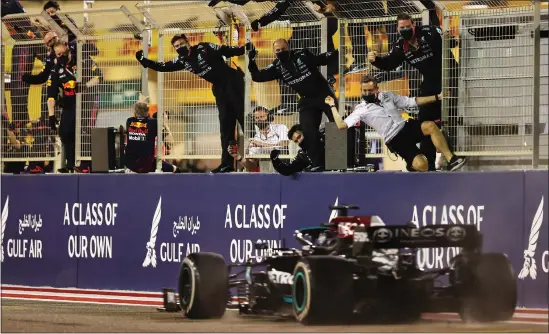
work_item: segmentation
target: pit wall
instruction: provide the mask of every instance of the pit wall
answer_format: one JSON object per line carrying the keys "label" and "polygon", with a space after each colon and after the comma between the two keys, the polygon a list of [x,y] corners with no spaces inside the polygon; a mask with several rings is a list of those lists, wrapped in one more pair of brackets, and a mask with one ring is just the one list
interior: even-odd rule
{"label": "pit wall", "polygon": [[[243,262],[246,256],[261,257],[261,252],[252,246],[259,239],[273,247],[297,247],[292,234],[298,228],[329,222],[331,212],[328,207],[336,203],[359,205],[358,215],[378,215],[388,225],[400,225],[412,221],[421,226],[436,224],[475,224],[484,235],[484,252],[504,252],[510,259],[517,277],[520,307],[548,309],[548,277],[549,257],[547,209],[548,171],[544,170],[489,173],[428,173],[302,174],[294,178],[272,174],[188,175],[72,175],[19,176],[7,175],[1,176],[2,285],[110,290],[121,290],[157,292],[166,287],[175,288],[181,260],[190,252],[207,251],[222,253],[228,263]],[[458,249],[441,249],[423,250],[418,260],[420,267],[431,269],[445,266]]]}

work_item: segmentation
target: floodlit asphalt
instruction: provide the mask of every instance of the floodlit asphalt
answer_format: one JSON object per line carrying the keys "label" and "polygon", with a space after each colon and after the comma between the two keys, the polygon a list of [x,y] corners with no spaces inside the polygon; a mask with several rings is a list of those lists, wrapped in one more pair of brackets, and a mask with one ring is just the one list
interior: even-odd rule
{"label": "floodlit asphalt", "polygon": [[122,306],[90,304],[64,303],[2,299],[1,314],[1,332],[168,332],[508,332],[548,332],[548,326],[528,324],[497,323],[493,324],[468,324],[457,321],[431,320],[423,320],[417,323],[401,325],[362,325],[340,326],[323,326],[309,327],[298,324],[292,320],[268,317],[239,316],[237,311],[228,310],[222,320],[211,320],[195,321],[183,318],[181,313],[169,313],[157,311],[154,307]]}

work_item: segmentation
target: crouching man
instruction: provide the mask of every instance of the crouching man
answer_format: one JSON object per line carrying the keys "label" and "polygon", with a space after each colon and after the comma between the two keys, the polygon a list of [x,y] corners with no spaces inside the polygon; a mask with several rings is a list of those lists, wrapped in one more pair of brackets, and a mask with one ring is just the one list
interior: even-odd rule
{"label": "crouching man", "polygon": [[390,151],[401,157],[406,161],[408,170],[423,172],[428,171],[427,158],[416,145],[429,135],[435,147],[449,161],[448,170],[455,171],[462,167],[466,162],[465,158],[456,156],[449,148],[446,139],[433,121],[406,120],[402,117],[398,109],[411,108],[426,105],[441,100],[441,95],[412,98],[396,95],[391,92],[380,92],[375,78],[366,75],[361,81],[362,96],[363,100],[344,121],[339,114],[333,98],[329,96],[324,100],[330,107],[336,123],[339,129],[346,129],[354,126],[361,121],[373,128],[381,135]]}
{"label": "crouching man", "polygon": [[296,156],[288,162],[279,158],[280,151],[276,149],[272,150],[270,154],[270,158],[274,169],[280,174],[285,176],[289,176],[302,171],[309,172],[320,172],[324,171],[324,141],[321,134],[321,141],[320,160],[321,166],[314,166],[313,162],[308,153],[303,147],[303,143],[305,138],[305,135],[300,125],[296,123],[288,132],[288,139],[292,141],[300,147],[300,148]]}
{"label": "crouching man", "polygon": [[[124,164],[129,170],[136,173],[145,173],[154,172],[156,168],[155,149],[155,144],[157,137],[157,119],[149,117],[149,107],[143,96],[134,106],[134,116],[127,119],[126,125],[127,139],[127,143],[125,149]],[[162,161],[162,171],[170,173],[180,173],[180,168]]]}

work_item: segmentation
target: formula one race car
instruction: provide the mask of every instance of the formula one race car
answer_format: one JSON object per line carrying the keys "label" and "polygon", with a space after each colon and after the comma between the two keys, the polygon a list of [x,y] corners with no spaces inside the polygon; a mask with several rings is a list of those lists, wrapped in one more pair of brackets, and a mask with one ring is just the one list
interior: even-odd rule
{"label": "formula one race car", "polygon": [[[220,255],[212,253],[194,253],[183,260],[179,278],[179,301],[184,313],[191,318],[217,318],[223,316],[227,302],[227,290],[237,287],[239,298],[238,305],[241,313],[260,314],[264,313],[279,314],[292,313],[298,321],[304,324],[331,322],[344,323],[352,321],[385,318],[389,321],[413,321],[420,318],[422,312],[458,312],[463,320],[484,321],[501,321],[510,319],[515,311],[517,296],[515,275],[507,257],[500,253],[481,253],[482,236],[473,225],[434,225],[418,228],[411,224],[400,226],[387,226],[374,223],[374,216],[349,216],[346,210],[359,208],[355,206],[330,207],[341,214],[325,225],[295,231],[294,236],[303,245],[302,249],[273,249],[271,254],[259,263],[248,262],[240,266],[245,268],[241,273],[230,274],[234,265],[228,266]],[[416,258],[419,248],[459,247],[462,251],[452,259],[448,268],[427,271],[421,270],[416,265]],[[434,284],[442,277],[448,277],[446,287]],[[251,271],[264,266],[264,271]]]}
{"label": "formula one race car", "polygon": [[[266,250],[270,254],[257,263],[249,259],[243,264],[227,265],[223,257],[219,254],[205,252],[190,254],[183,260],[178,281],[179,303],[180,307],[189,318],[201,319],[208,318],[218,318],[223,316],[226,308],[234,306],[234,299],[241,314],[263,314],[292,315],[292,288],[293,278],[292,273],[298,261],[305,257],[315,255],[326,255],[334,252],[337,244],[337,233],[327,226],[320,226],[296,230],[294,235],[303,245],[302,249],[288,248],[266,249],[266,244],[255,244],[256,249]],[[236,296],[231,296],[230,289],[235,290]],[[238,272],[230,274],[235,268]]]}

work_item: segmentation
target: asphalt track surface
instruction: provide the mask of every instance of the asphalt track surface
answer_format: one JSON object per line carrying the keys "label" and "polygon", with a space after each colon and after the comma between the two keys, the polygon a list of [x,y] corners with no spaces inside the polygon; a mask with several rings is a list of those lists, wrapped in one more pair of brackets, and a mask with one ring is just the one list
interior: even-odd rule
{"label": "asphalt track surface", "polygon": [[3,299],[1,310],[1,332],[8,332],[192,332],[543,332],[547,333],[548,327],[543,325],[499,323],[489,324],[468,324],[457,321],[429,320],[423,320],[417,323],[401,325],[362,325],[340,326],[323,326],[309,327],[298,324],[293,321],[274,317],[241,317],[236,311],[228,310],[222,320],[215,320],[193,321],[182,317],[181,313],[173,313],[159,312],[153,307],[125,306],[90,304],[64,303],[34,301],[12,300]]}

